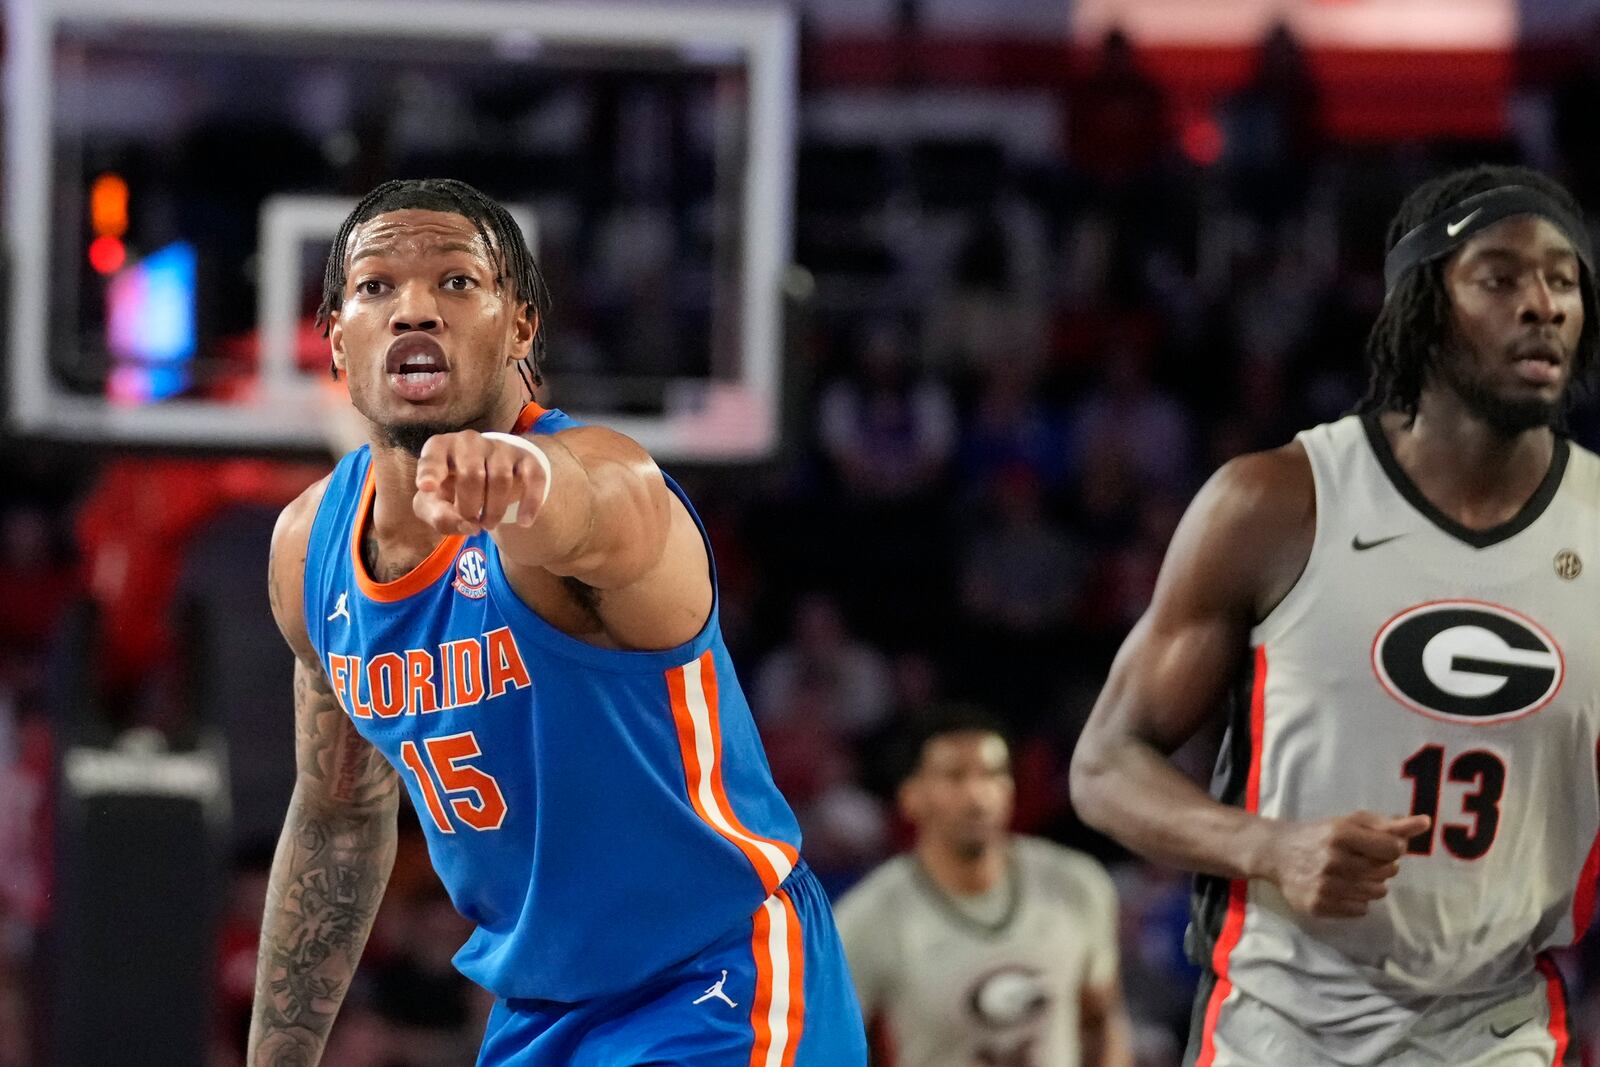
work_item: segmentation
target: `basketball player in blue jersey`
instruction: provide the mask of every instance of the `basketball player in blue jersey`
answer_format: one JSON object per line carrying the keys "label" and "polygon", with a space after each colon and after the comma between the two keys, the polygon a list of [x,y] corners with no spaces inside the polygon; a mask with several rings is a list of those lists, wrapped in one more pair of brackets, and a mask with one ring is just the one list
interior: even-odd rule
{"label": "basketball player in blue jersey", "polygon": [[533,404],[548,297],[517,226],[500,206],[460,181],[386,182],[360,202],[339,232],[327,265],[323,310],[334,362],[371,437],[283,513],[274,536],[269,579],[273,612],[294,654],[298,776],[274,866],[263,928],[248,1061],[252,1066],[317,1064],[379,905],[393,859],[400,789],[411,796],[441,881],[475,929],[455,960],[462,973],[497,995],[478,1063],[522,1067],[849,1067],[866,1063],[862,1024],[827,901],[800,856],[797,823],[775,787],[718,627],[715,577],[705,533],[681,491],[632,440]]}
{"label": "basketball player in blue jersey", "polygon": [[[1153,860],[1199,872],[1189,948],[1204,972],[1185,1063],[1194,1067],[1512,1067],[1575,1064],[1564,985],[1547,952],[1583,935],[1593,918],[1600,861],[1600,589],[1600,457],[1570,442],[1558,427],[1570,386],[1594,366],[1600,342],[1591,234],[1570,192],[1527,168],[1477,167],[1425,182],[1406,199],[1389,228],[1384,304],[1368,342],[1372,386],[1360,413],[1301,433],[1287,446],[1230,461],[1201,492],[1174,536],[1150,607],[1121,650],[1072,761],[1072,797],[1084,818]],[[1215,715],[1231,693],[1233,713],[1211,797],[1165,759]]]}

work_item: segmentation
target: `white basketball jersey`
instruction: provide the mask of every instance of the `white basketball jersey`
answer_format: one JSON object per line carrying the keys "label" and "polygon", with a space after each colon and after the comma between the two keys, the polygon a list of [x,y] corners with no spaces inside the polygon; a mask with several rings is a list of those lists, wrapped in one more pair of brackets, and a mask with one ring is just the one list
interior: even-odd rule
{"label": "white basketball jersey", "polygon": [[1203,878],[1197,884],[1193,950],[1209,970],[1201,990],[1188,1062],[1199,1066],[1552,1064],[1578,1055],[1568,1036],[1560,977],[1541,951],[1571,943],[1586,927],[1594,903],[1600,811],[1597,759],[1600,707],[1600,458],[1559,438],[1550,472],[1518,517],[1491,531],[1470,531],[1433,508],[1399,467],[1375,418],[1352,417],[1300,434],[1314,474],[1317,512],[1314,544],[1304,572],[1284,601],[1251,633],[1253,663],[1217,771],[1219,797],[1274,819],[1313,820],[1367,809],[1383,815],[1430,814],[1435,828],[1413,840],[1387,895],[1362,919],[1311,919],[1293,911],[1273,884]]}
{"label": "white basketball jersey", "polygon": [[1014,846],[1004,905],[992,922],[978,922],[934,884],[912,855],[891,859],[838,901],[836,916],[865,1017],[884,1021],[898,1067],[1073,1067],[1082,1062],[1080,1002],[1086,987],[1105,988],[1117,979],[1117,907],[1115,891],[1105,871],[1091,858],[1042,840],[1018,836]]}

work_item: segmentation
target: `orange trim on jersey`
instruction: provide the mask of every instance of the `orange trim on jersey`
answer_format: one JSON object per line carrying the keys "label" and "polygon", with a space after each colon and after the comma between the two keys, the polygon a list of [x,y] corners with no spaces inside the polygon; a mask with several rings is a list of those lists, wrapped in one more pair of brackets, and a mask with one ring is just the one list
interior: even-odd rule
{"label": "orange trim on jersey", "polygon": [[[666,672],[670,702],[685,771],[686,788],[691,805],[701,820],[742,852],[755,870],[768,896],[776,891],[799,860],[792,845],[753,833],[737,818],[727,796],[721,769],[722,758],[715,662],[710,649],[693,662]],[[697,669],[703,703],[699,709],[691,708],[687,671]],[[698,736],[694,710],[701,710],[705,718],[706,736]],[[774,851],[785,863],[787,869],[780,870],[768,850]]]}
{"label": "orange trim on jersey", "polygon": [[1597,883],[1600,878],[1600,835],[1596,835],[1582,869],[1574,899],[1572,918],[1574,931],[1573,942],[1579,941],[1587,931],[1594,917]]}
{"label": "orange trim on jersey", "polygon": [[[1572,916],[1574,944],[1580,940],[1587,931],[1594,917],[1597,889],[1597,884],[1600,880],[1600,834],[1596,834],[1580,873],[1574,896]],[[1600,745],[1596,747],[1596,770],[1600,774]]]}
{"label": "orange trim on jersey", "polygon": [[789,1002],[787,1016],[787,1042],[781,1060],[781,1067],[793,1067],[794,1061],[803,1032],[805,1016],[803,931],[798,911],[787,891],[780,890],[777,895],[784,903],[788,918],[789,988]]}
{"label": "orange trim on jersey", "polygon": [[1570,1042],[1570,1036],[1567,1018],[1567,1003],[1565,983],[1556,965],[1545,954],[1536,958],[1536,965],[1545,978],[1550,1015],[1549,1030],[1555,1042],[1555,1053],[1552,1062],[1556,1067],[1560,1067],[1564,1062]]}
{"label": "orange trim on jersey", "polygon": [[[787,861],[791,870],[799,861],[798,851],[786,842],[757,835],[742,823],[728,797],[724,784],[720,743],[721,738],[718,681],[713,653],[709,650],[700,657],[702,686],[709,714],[711,733],[716,745],[716,760],[712,767],[711,782],[714,795],[735,831],[746,838],[764,842],[778,849]],[[768,891],[776,890],[784,879],[780,878]]]}
{"label": "orange trim on jersey", "polygon": [[772,1036],[769,1017],[773,991],[773,963],[770,946],[771,918],[765,903],[756,910],[753,918],[752,951],[755,964],[756,982],[750,1017],[754,1036],[750,1061],[751,1067],[765,1067],[766,1059],[771,1046]]}
{"label": "orange trim on jersey", "polygon": [[465,539],[464,535],[451,535],[440,541],[429,555],[408,573],[393,581],[380,583],[370,577],[361,553],[361,541],[370,518],[375,497],[375,475],[369,465],[357,507],[356,520],[353,524],[350,546],[353,570],[359,590],[371,600],[386,603],[397,602],[424,590],[439,580],[449,569]]}
{"label": "orange trim on jersey", "polygon": [[[754,1036],[748,1067],[793,1067],[804,1027],[804,949],[801,922],[797,908],[787,892],[779,890],[758,908],[753,919],[752,949],[756,970],[756,985],[750,1017]],[[773,921],[782,922],[782,928],[774,932]],[[774,1025],[780,1016],[782,1028]]]}
{"label": "orange trim on jersey", "polygon": [[[1228,973],[1230,957],[1241,938],[1248,899],[1248,880],[1231,881],[1228,909],[1222,930],[1212,954],[1212,969],[1217,981],[1208,1002],[1203,1025],[1201,1050],[1194,1067],[1211,1067],[1216,1057],[1214,1037],[1222,1008],[1233,989]],[[1256,648],[1249,727],[1250,731],[1251,756],[1244,801],[1244,810],[1253,813],[1259,810],[1267,669],[1265,645]]]}
{"label": "orange trim on jersey", "polygon": [[511,431],[515,435],[526,435],[536,422],[546,414],[547,410],[535,402],[529,402],[522,409]]}

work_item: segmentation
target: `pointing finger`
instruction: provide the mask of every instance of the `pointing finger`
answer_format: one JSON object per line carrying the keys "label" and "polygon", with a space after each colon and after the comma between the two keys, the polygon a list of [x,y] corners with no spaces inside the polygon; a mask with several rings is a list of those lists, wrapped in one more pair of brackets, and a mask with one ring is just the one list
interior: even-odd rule
{"label": "pointing finger", "polygon": [[437,492],[450,472],[450,447],[445,436],[436,436],[429,439],[424,445],[419,457],[416,479],[416,488],[422,492]]}
{"label": "pointing finger", "polygon": [[477,531],[477,526],[462,516],[453,503],[433,493],[419,493],[413,497],[413,507],[414,513],[436,531],[444,535],[459,534],[469,534]]}
{"label": "pointing finger", "polygon": [[454,496],[457,512],[467,520],[477,522],[483,516],[487,485],[486,457],[480,452],[474,450],[454,456],[454,462],[457,488]]}

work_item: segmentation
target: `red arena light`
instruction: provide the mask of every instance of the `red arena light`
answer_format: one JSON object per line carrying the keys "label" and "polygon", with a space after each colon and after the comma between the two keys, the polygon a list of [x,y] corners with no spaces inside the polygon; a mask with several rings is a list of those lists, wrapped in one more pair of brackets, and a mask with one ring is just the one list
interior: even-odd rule
{"label": "red arena light", "polygon": [[1222,156],[1225,146],[1225,135],[1219,123],[1209,115],[1200,115],[1190,120],[1184,125],[1181,135],[1181,145],[1184,155],[1193,162],[1202,166],[1213,166]]}
{"label": "red arena light", "polygon": [[113,273],[122,267],[126,260],[126,250],[122,241],[112,236],[102,236],[97,238],[90,244],[88,252],[89,263],[95,271],[103,275]]}

